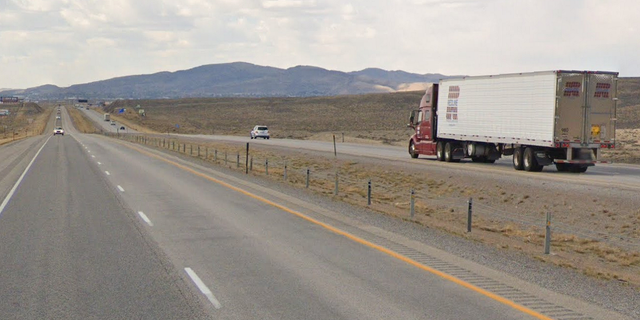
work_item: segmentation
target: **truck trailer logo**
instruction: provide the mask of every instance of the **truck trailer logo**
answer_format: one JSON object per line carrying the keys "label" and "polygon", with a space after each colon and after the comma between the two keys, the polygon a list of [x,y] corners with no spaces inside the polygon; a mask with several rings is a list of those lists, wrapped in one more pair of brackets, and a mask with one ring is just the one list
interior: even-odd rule
{"label": "truck trailer logo", "polygon": [[458,120],[458,99],[460,95],[460,86],[449,86],[448,100],[446,114],[446,121],[457,122]]}
{"label": "truck trailer logo", "polygon": [[597,83],[596,85],[596,89],[594,95],[595,98],[609,98],[609,94],[611,86],[611,84],[609,83]]}
{"label": "truck trailer logo", "polygon": [[582,83],[573,81],[574,82],[566,82],[565,85],[563,97],[579,97],[580,95],[581,84]]}

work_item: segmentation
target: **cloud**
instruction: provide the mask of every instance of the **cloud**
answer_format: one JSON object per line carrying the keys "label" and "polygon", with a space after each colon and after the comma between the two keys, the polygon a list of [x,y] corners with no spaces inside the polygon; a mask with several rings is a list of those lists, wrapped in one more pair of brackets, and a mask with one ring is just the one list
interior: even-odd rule
{"label": "cloud", "polygon": [[17,6],[17,7],[27,11],[32,11],[45,12],[57,10],[63,5],[60,1],[37,0],[14,0],[10,1]]}
{"label": "cloud", "polygon": [[630,0],[596,1],[435,0],[398,0],[391,3],[380,0],[216,0],[0,0],[0,59],[3,69],[15,76],[0,78],[0,87],[28,87],[50,82],[63,86],[125,75],[185,69],[204,64],[242,61],[285,68],[297,65],[314,65],[330,69],[349,71],[372,67],[421,73],[468,74],[472,75],[559,69],[617,69],[627,76],[640,75],[640,66],[636,63],[635,52],[640,51],[639,35],[640,25],[635,16],[640,4]]}
{"label": "cloud", "polygon": [[315,6],[316,2],[315,1],[293,0],[266,0],[262,2],[262,6],[267,9],[278,8],[296,8],[311,7]]}

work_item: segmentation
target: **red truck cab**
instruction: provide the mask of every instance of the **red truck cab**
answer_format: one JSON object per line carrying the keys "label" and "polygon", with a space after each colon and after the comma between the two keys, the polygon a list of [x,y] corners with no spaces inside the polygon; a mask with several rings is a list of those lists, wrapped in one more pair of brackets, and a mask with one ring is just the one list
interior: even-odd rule
{"label": "red truck cab", "polygon": [[437,122],[436,111],[438,92],[438,84],[432,84],[427,90],[420,103],[419,110],[412,111],[410,118],[410,122],[409,127],[413,128],[415,132],[410,141],[409,148],[409,153],[413,158],[417,158],[419,154],[430,155],[437,155],[437,147],[436,134]]}

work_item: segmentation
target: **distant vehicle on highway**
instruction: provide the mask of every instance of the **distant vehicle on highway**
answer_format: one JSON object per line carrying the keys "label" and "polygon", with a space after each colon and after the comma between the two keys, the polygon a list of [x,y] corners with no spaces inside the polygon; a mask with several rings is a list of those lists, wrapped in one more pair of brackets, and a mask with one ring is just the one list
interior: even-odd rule
{"label": "distant vehicle on highway", "polygon": [[55,127],[53,134],[54,136],[60,134],[60,135],[64,135],[64,131],[61,127],[57,127],[56,129]]}
{"label": "distant vehicle on highway", "polygon": [[61,117],[62,116],[58,115],[57,114],[56,119],[61,119]]}
{"label": "distant vehicle on highway", "polygon": [[260,125],[256,125],[250,133],[250,138],[252,139],[256,139],[259,137],[265,139],[269,139],[270,137],[269,133],[268,128],[267,126]]}
{"label": "distant vehicle on highway", "polygon": [[112,125],[116,125],[116,122],[115,121],[111,121],[110,125],[111,124]]}
{"label": "distant vehicle on highway", "polygon": [[104,121],[110,121],[110,115],[109,113],[105,113],[103,116]]}
{"label": "distant vehicle on highway", "polygon": [[124,130],[127,129],[123,126],[121,126],[119,130]]}

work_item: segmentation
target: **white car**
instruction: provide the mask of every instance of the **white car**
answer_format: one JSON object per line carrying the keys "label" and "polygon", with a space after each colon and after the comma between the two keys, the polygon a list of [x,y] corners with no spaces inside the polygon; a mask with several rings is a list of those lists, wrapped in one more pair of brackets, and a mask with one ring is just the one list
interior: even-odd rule
{"label": "white car", "polygon": [[61,116],[57,115],[56,118],[57,120],[61,119]]}
{"label": "white car", "polygon": [[115,121],[111,121],[110,125],[111,124],[112,125],[116,125],[116,122]]}
{"label": "white car", "polygon": [[64,131],[61,127],[57,127],[56,129],[55,127],[53,134],[54,136],[58,134],[63,135],[64,135]]}
{"label": "white car", "polygon": [[250,138],[252,139],[256,139],[259,137],[264,139],[268,139],[270,138],[268,128],[267,126],[260,125],[256,125],[250,133]]}

